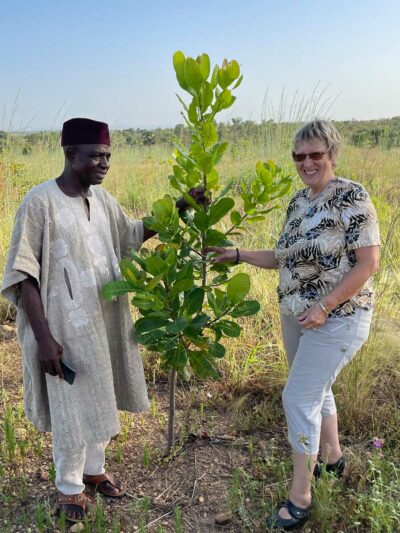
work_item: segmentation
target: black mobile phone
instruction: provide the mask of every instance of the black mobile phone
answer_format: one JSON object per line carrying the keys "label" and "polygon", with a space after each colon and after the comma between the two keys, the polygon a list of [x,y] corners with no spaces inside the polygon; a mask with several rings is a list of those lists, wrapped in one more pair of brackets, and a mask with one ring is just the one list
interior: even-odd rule
{"label": "black mobile phone", "polygon": [[68,366],[61,360],[60,363],[64,376],[65,381],[72,385],[74,381],[76,373],[75,371]]}

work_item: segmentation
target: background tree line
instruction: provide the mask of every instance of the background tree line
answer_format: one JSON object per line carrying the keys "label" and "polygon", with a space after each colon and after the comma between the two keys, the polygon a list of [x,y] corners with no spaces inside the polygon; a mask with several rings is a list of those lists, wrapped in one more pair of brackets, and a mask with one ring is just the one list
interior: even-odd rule
{"label": "background tree line", "polygon": [[[400,115],[389,119],[361,121],[354,120],[334,122],[347,143],[357,147],[379,147],[385,149],[400,148]],[[254,142],[287,140],[290,136],[287,135],[288,130],[295,130],[298,124],[290,122],[275,122],[271,119],[258,123],[252,120],[244,120],[238,116],[225,123],[218,123],[218,133],[220,140],[236,143]],[[182,124],[178,124],[173,128],[158,128],[154,129],[132,128],[112,131],[113,147],[132,146],[170,145],[176,142],[183,145],[187,145],[190,135],[187,127]],[[29,154],[35,148],[59,148],[59,131],[16,132],[10,133],[0,130],[0,151],[5,151],[9,146],[23,154]]]}

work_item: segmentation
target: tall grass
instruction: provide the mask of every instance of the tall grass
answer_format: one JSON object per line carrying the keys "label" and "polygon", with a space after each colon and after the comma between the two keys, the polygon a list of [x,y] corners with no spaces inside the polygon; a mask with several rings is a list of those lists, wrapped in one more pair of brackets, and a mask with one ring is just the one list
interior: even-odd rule
{"label": "tall grass", "polygon": [[[377,301],[374,325],[369,343],[358,358],[345,371],[339,381],[340,397],[345,413],[361,417],[366,405],[374,402],[374,389],[382,380],[383,369],[392,364],[395,348],[391,334],[391,324],[396,323],[399,316],[398,296],[400,235],[399,191],[397,184],[400,168],[400,151],[346,147],[339,162],[337,173],[363,183],[369,191],[375,203],[380,220],[383,245],[381,270],[376,279]],[[277,280],[276,273],[243,267],[251,274],[253,281],[252,296],[261,302],[262,311],[257,317],[243,321],[244,334],[239,342],[228,344],[228,358],[222,363],[222,370],[226,377],[238,385],[255,378],[260,382],[265,375],[265,384],[273,377],[279,381],[283,379],[286,366],[279,330],[279,314],[275,291]],[[169,190],[167,176],[170,170],[171,148],[165,146],[119,147],[113,152],[111,169],[104,186],[116,197],[132,216],[141,217],[149,212],[153,201]],[[25,156],[13,153],[12,148],[1,155],[0,164],[1,233],[0,248],[0,269],[4,266],[15,211],[22,198],[31,187],[38,183],[55,177],[61,173],[63,163],[61,149],[44,146]],[[224,180],[250,175],[253,171],[255,162],[265,150],[264,138],[256,142],[231,146],[219,170]],[[239,246],[256,249],[273,247],[280,230],[284,213],[284,204],[281,209],[272,213],[267,222],[251,226],[248,233],[240,239]],[[281,154],[278,163],[295,174],[295,170],[288,153]],[[280,135],[286,135],[287,144],[291,140],[284,126]],[[295,187],[301,187],[298,179]]]}

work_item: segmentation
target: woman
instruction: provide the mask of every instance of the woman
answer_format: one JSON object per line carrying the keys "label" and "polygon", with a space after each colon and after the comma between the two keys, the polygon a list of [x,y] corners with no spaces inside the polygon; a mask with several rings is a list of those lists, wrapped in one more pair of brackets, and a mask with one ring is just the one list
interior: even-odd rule
{"label": "woman", "polygon": [[344,462],[339,444],[336,407],[331,387],[340,371],[353,357],[368,337],[373,304],[370,277],[377,271],[379,263],[379,233],[376,213],[365,189],[360,184],[333,175],[340,146],[340,136],[333,124],[319,119],[306,124],[295,134],[292,154],[299,175],[306,187],[293,196],[288,208],[283,231],[275,250],[255,251],[211,248],[217,255],[216,261],[242,262],[268,269],[279,269],[280,279],[278,290],[280,304],[282,333],[290,368],[288,379],[283,392],[283,402],[288,428],[288,438],[293,450],[294,472],[288,500],[275,514],[267,519],[267,526],[272,529],[292,529],[308,521],[311,507],[311,484],[312,472],[318,478],[322,464],[317,462],[317,455],[320,448],[322,462],[326,464],[326,469],[339,477],[343,474]]}

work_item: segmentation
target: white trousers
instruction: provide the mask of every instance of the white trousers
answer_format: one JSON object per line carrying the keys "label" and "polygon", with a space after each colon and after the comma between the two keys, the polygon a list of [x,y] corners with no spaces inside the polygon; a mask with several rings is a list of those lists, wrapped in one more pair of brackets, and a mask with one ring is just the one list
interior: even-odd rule
{"label": "white trousers", "polygon": [[53,444],[53,456],[56,472],[56,479],[55,483],[58,490],[65,495],[73,495],[82,493],[85,488],[83,481],[83,474],[94,475],[103,474],[105,471],[105,450],[109,442],[92,442],[85,446],[78,448],[61,448]]}
{"label": "white trousers", "polygon": [[336,406],[331,387],[340,371],[354,356],[368,338],[371,320],[372,312],[358,309],[354,315],[337,318],[328,318],[324,325],[314,330],[301,328],[295,316],[281,315],[282,334],[290,368],[289,376],[282,395],[283,402],[288,428],[288,439],[293,449],[298,452],[314,455],[318,454],[322,418],[336,413]]}

